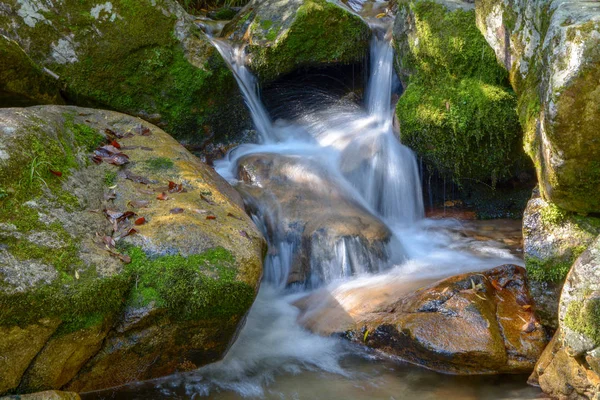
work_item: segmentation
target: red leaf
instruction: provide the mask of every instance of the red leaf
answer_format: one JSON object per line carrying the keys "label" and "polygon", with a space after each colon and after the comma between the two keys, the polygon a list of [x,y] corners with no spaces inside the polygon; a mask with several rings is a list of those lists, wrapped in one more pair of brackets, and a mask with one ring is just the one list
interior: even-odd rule
{"label": "red leaf", "polygon": [[140,126],[140,132],[142,136],[150,136],[151,134],[151,132],[149,128],[145,126],[141,125]]}
{"label": "red leaf", "polygon": [[140,226],[138,225],[142,225],[146,223],[146,221],[144,217],[141,217],[137,219],[134,222],[134,224]]}
{"label": "red leaf", "polygon": [[180,208],[174,208],[170,210],[170,213],[173,214],[179,214],[184,212],[184,209]]}
{"label": "red leaf", "polygon": [[493,279],[490,281],[495,290],[500,291],[504,290],[502,286],[497,280]]}
{"label": "red leaf", "polygon": [[169,187],[168,191],[171,193],[179,193],[186,192],[186,189],[184,189],[182,184],[176,184],[175,182],[169,181]]}
{"label": "red leaf", "polygon": [[121,145],[115,140],[111,140],[111,145],[117,149],[121,149]]}
{"label": "red leaf", "polygon": [[61,177],[62,177],[63,173],[62,175],[62,172],[53,170],[51,169],[49,169],[50,172],[56,176]]}
{"label": "red leaf", "polygon": [[157,196],[157,199],[160,200],[168,200],[169,198],[165,192],[163,192]]}
{"label": "red leaf", "polygon": [[103,160],[102,159],[100,156],[96,155],[95,155],[91,157],[92,161],[96,164],[101,164]]}
{"label": "red leaf", "polygon": [[126,219],[130,217],[137,216],[135,215],[137,214],[132,211],[127,211],[123,213],[121,217],[117,218],[121,221]]}
{"label": "red leaf", "polygon": [[213,215],[209,215],[205,218],[208,220],[215,220],[216,218],[217,217]]}
{"label": "red leaf", "polygon": [[125,235],[121,236],[124,237],[138,233],[139,232],[135,229],[134,228],[130,228]]}

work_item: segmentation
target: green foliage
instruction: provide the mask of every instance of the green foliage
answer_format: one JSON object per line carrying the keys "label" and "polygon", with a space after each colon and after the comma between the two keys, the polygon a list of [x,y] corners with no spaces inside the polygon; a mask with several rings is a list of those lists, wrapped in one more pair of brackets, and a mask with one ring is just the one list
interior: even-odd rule
{"label": "green foliage", "polygon": [[115,184],[117,177],[117,173],[113,171],[106,171],[105,173],[104,180],[104,184],[109,187],[113,186]]}
{"label": "green foliage", "polygon": [[571,258],[565,261],[547,260],[543,261],[537,258],[531,257],[526,257],[525,261],[528,278],[534,281],[543,282],[560,283],[564,281],[576,257]]}
{"label": "green foliage", "polygon": [[155,158],[151,158],[145,161],[147,167],[153,171],[157,171],[166,170],[173,168],[174,164],[172,160],[168,158],[164,157],[157,157]]}
{"label": "green foliage", "polygon": [[254,289],[245,283],[236,280],[235,259],[230,252],[222,248],[211,249],[201,254],[184,257],[180,255],[165,256],[149,259],[140,248],[132,248],[128,252],[133,262],[126,267],[132,275],[135,283],[128,300],[129,304],[140,307],[154,301],[156,306],[165,307],[173,318],[185,320],[238,316],[243,315],[254,301]]}
{"label": "green foliage", "polygon": [[580,301],[571,301],[568,305],[564,320],[565,325],[576,332],[580,333],[593,340],[596,345],[600,345],[600,298],[592,298]]}

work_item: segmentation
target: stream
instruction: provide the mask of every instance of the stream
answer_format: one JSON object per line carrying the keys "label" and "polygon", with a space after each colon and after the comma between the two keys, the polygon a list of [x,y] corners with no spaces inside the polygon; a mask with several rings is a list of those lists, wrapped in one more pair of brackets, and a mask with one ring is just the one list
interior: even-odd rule
{"label": "stream", "polygon": [[[198,398],[223,399],[254,398],[287,399],[531,399],[540,397],[540,390],[526,385],[527,376],[488,376],[466,377],[443,375],[396,360],[339,338],[318,336],[301,325],[307,314],[319,312],[318,296],[306,297],[317,292],[334,296],[342,308],[349,310],[361,303],[384,300],[386,293],[408,292],[435,280],[465,272],[483,270],[507,263],[524,264],[503,242],[477,239],[463,233],[465,227],[457,220],[434,220],[425,218],[418,168],[414,153],[398,141],[393,122],[392,90],[399,84],[393,69],[393,50],[389,42],[385,21],[373,21],[369,73],[363,104],[340,101],[317,107],[313,105],[293,120],[272,120],[262,101],[256,80],[245,65],[243,51],[218,38],[213,41],[231,67],[247,102],[259,138],[258,143],[239,146],[214,165],[217,172],[240,190],[256,224],[263,230],[269,245],[260,292],[237,339],[222,360],[193,371],[155,380],[83,395],[83,399],[193,399]],[[373,222],[378,228],[362,227],[358,235],[349,223],[331,228],[326,222],[341,217]],[[307,238],[306,231],[316,225],[312,235]],[[304,299],[303,312],[296,305]],[[356,10],[363,3],[352,2]]]}

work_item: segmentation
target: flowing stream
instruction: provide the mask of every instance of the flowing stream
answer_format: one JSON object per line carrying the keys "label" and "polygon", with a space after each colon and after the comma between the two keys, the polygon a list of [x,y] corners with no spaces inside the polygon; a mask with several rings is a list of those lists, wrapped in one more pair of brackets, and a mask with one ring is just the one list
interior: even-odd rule
{"label": "flowing stream", "polygon": [[[293,304],[316,289],[336,297],[342,307],[350,307],[388,292],[409,291],[426,282],[464,272],[486,269],[508,262],[522,264],[504,245],[493,241],[480,242],[461,235],[459,221],[425,220],[418,169],[414,154],[398,141],[393,124],[392,87],[397,84],[393,69],[393,50],[381,26],[373,26],[368,83],[363,106],[341,102],[313,108],[293,120],[272,120],[261,99],[256,80],[245,65],[243,51],[223,41],[214,41],[224,58],[228,61],[244,95],[259,137],[259,143],[240,146],[214,165],[220,174],[240,189],[257,225],[263,229],[270,248],[260,293],[248,316],[244,327],[223,360],[191,372],[102,392],[87,394],[83,398],[200,398],[228,399],[239,398],[305,399],[516,399],[535,398],[540,392],[524,385],[525,377],[454,377],[439,374],[395,361],[337,338],[314,335],[299,324],[299,309]],[[374,256],[372,243],[357,237],[332,233],[311,236],[310,254],[305,262],[311,269],[290,286],[305,239],[302,232],[289,227],[305,218],[336,216],[340,208],[374,221],[387,236]],[[276,168],[285,186],[279,191],[259,180],[250,186],[240,181],[240,164],[269,160],[270,168]],[[301,212],[289,204],[289,192],[303,194],[312,209]],[[270,181],[275,187],[278,181],[271,170]],[[318,310],[319,304],[312,304],[309,309]]]}

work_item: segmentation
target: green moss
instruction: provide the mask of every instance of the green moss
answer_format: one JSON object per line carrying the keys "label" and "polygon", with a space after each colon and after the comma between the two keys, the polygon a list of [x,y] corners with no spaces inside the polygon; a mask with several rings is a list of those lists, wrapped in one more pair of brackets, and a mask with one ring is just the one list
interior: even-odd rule
{"label": "green moss", "polygon": [[226,7],[218,10],[215,14],[215,19],[220,20],[230,20],[234,18],[236,14],[236,11],[231,8]]}
{"label": "green moss", "polygon": [[432,86],[413,79],[400,99],[397,106],[397,114],[401,124],[401,141],[412,148],[428,162],[445,175],[452,177],[459,185],[462,179],[495,180],[508,176],[514,160],[514,149],[518,147],[520,130],[514,108],[516,99],[512,92],[501,87],[486,84],[473,79],[466,79],[456,82],[448,81]]}
{"label": "green moss", "polygon": [[545,260],[543,261],[533,257],[526,257],[525,259],[527,274],[528,278],[535,281],[557,283],[563,282],[567,275],[573,263],[576,258],[574,257],[567,261]]}
{"label": "green moss", "polygon": [[569,328],[593,340],[596,345],[600,345],[600,298],[594,298],[581,301],[571,301],[568,305],[564,320],[564,324]]}
{"label": "green moss", "polygon": [[128,251],[133,261],[127,268],[134,278],[135,285],[130,294],[128,301],[133,306],[144,306],[153,301],[157,307],[165,307],[173,319],[194,320],[217,317],[227,317],[243,315],[253,302],[255,294],[253,288],[242,282],[236,281],[235,259],[230,252],[222,248],[211,249],[201,254],[184,257],[179,255],[165,256],[149,259],[140,248],[133,248]]}
{"label": "green moss", "polygon": [[568,213],[564,210],[561,209],[557,206],[553,204],[549,204],[548,207],[544,207],[540,212],[541,221],[548,226],[558,225],[562,223],[567,219]]}
{"label": "green moss", "polygon": [[164,157],[157,157],[155,158],[151,158],[145,161],[146,166],[150,169],[154,171],[168,170],[169,169],[173,168],[174,164],[172,160],[168,158]]}
{"label": "green moss", "polygon": [[109,187],[113,186],[115,184],[117,177],[117,173],[113,171],[106,171],[105,173],[104,180],[104,184]]}
{"label": "green moss", "polygon": [[[325,0],[306,0],[297,11],[294,21],[288,31],[280,35],[280,27],[268,23],[263,20],[250,28],[252,33],[258,36],[262,35],[261,29],[271,29],[265,34],[268,41],[277,38],[277,42],[270,45],[260,44],[252,44],[248,47],[252,56],[252,67],[262,81],[268,81],[301,67],[327,63],[347,63],[360,62],[366,54],[370,32],[368,26],[357,16]],[[269,25],[265,28],[261,25]]]}

